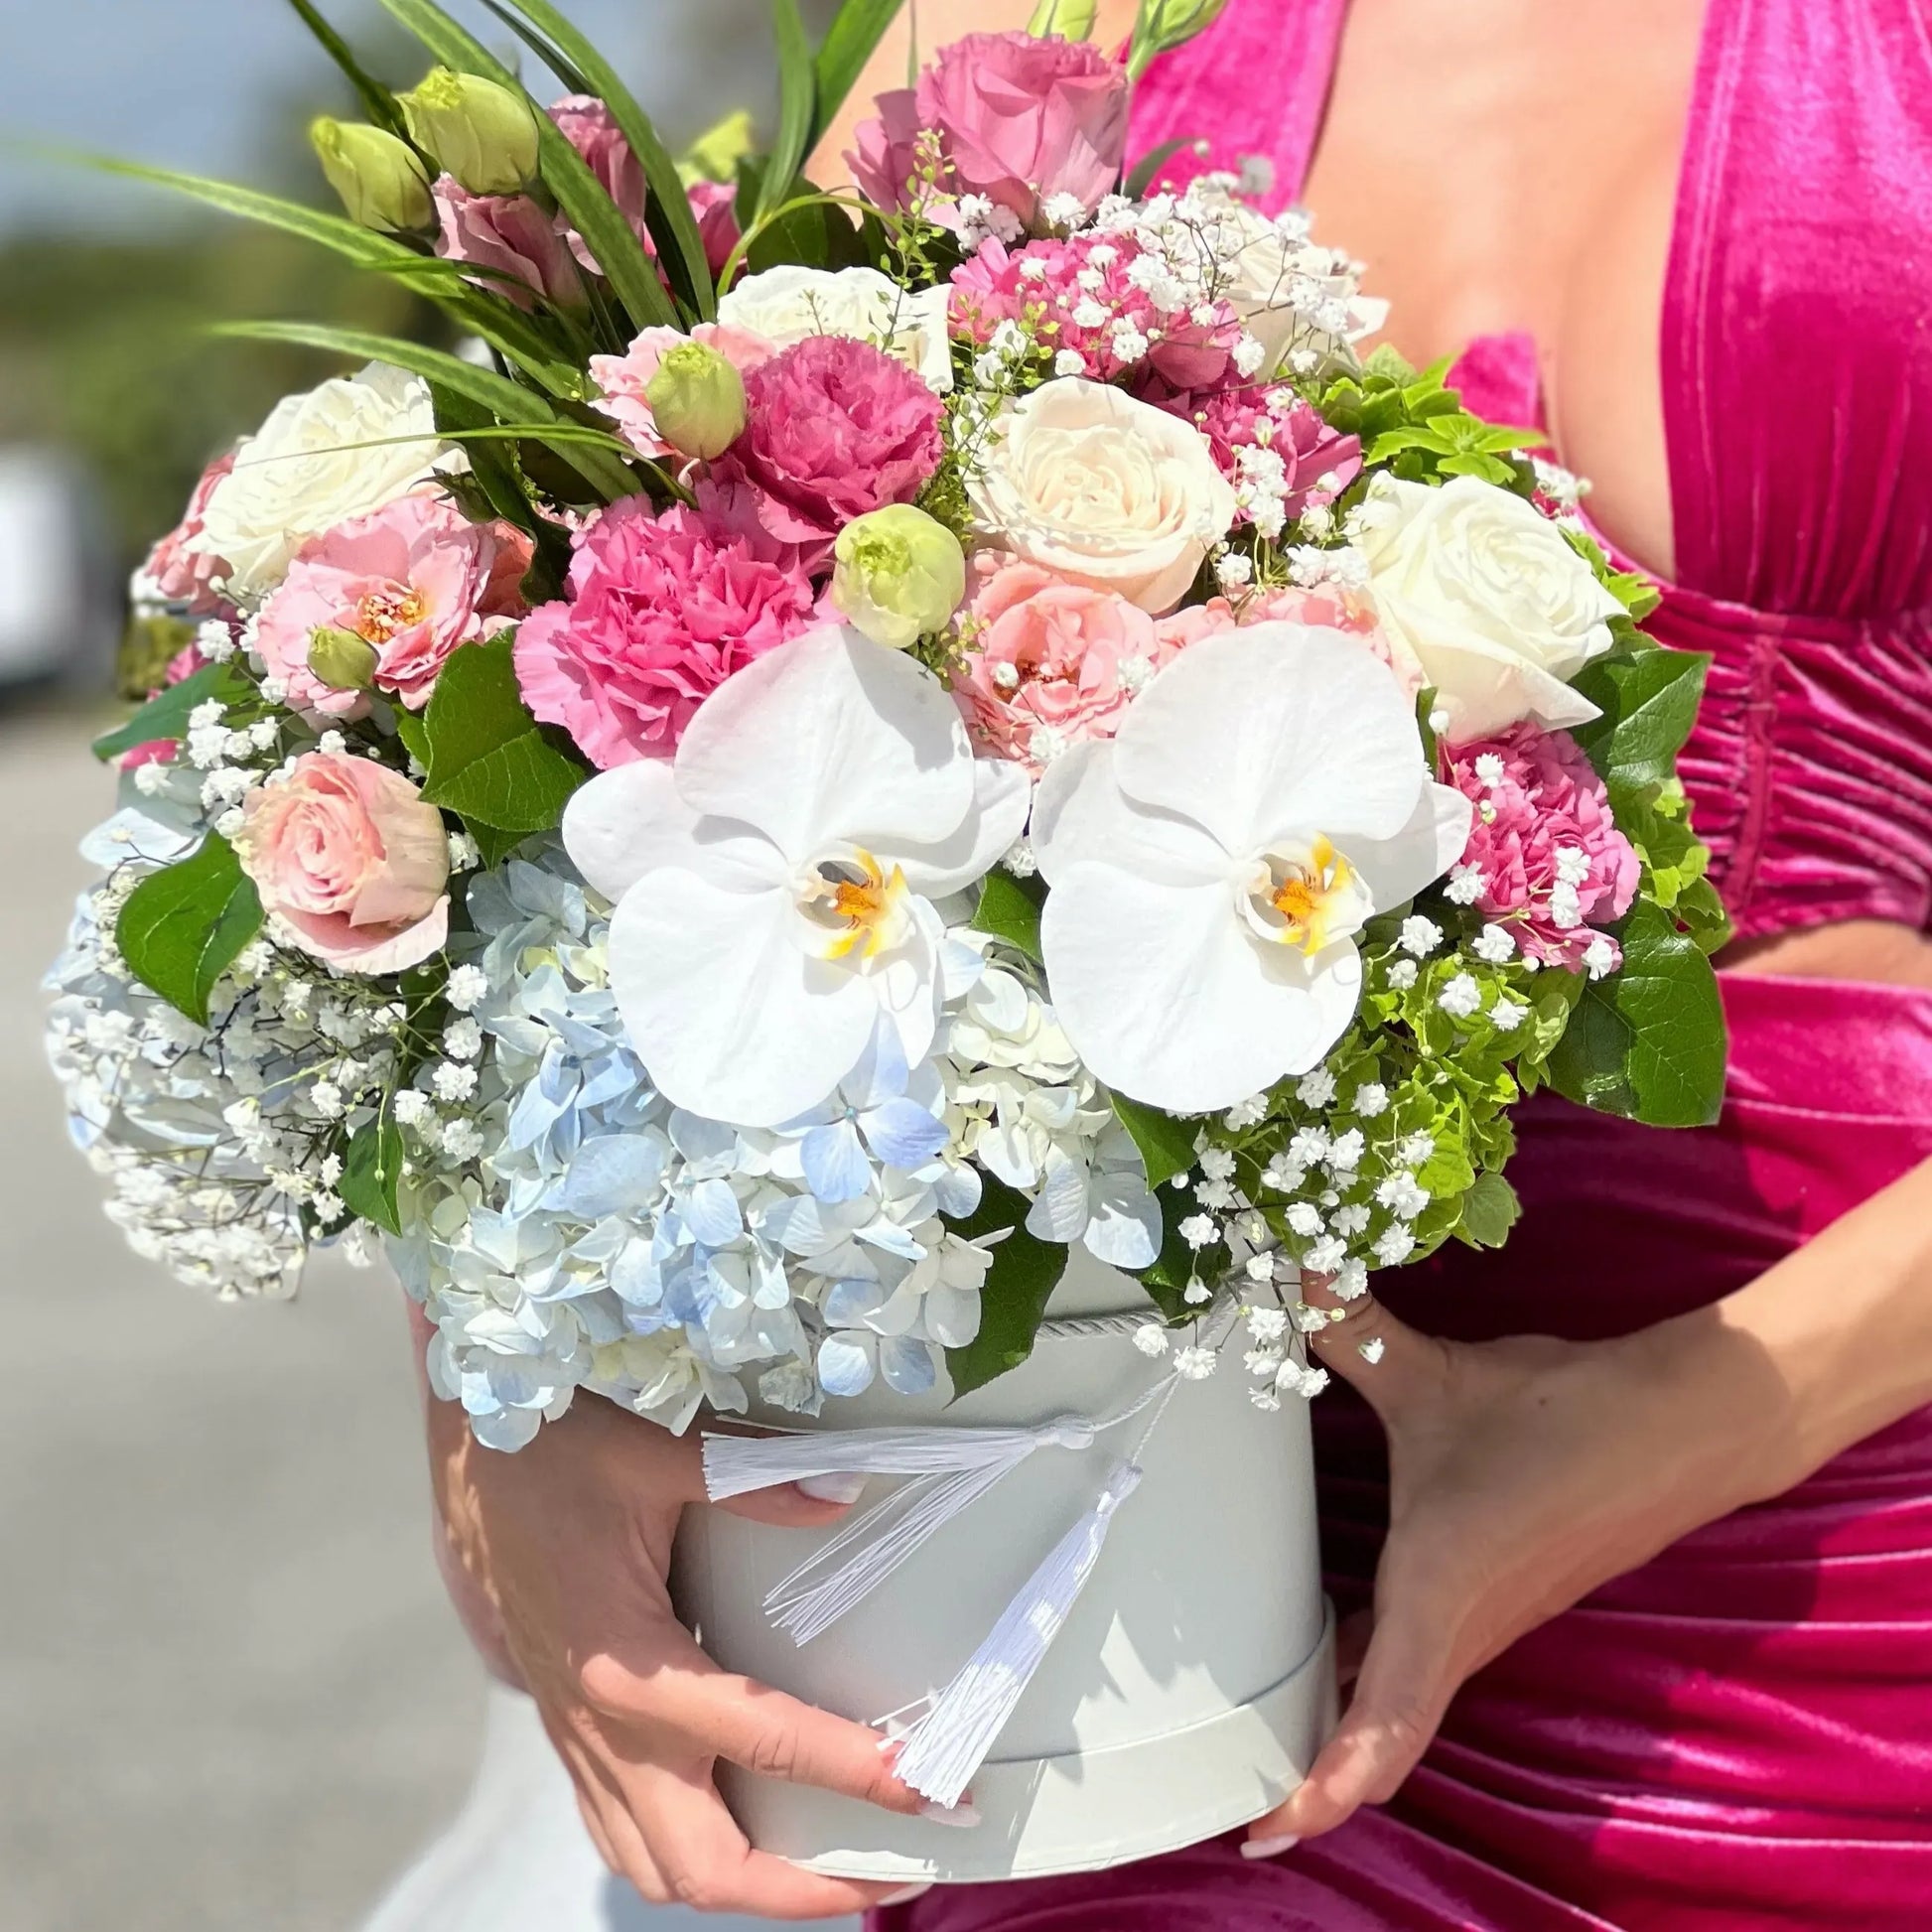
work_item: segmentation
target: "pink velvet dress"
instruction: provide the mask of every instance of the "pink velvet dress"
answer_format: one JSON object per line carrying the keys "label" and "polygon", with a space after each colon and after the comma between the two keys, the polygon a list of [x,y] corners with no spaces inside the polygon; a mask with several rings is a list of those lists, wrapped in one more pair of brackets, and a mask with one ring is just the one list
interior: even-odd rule
{"label": "pink velvet dress", "polygon": [[[1786,1496],[1711,1525],[1527,1637],[1464,1687],[1424,1763],[1393,1802],[1267,1864],[1244,1863],[1232,1839],[1098,1877],[937,1891],[883,1918],[897,1932],[1918,1932],[1932,1924],[1932,1410],[1856,1447]],[[1864,915],[1928,927],[1932,893],[1932,0],[1710,0],[1680,187],[1661,337],[1679,576],[1651,624],[1662,641],[1715,655],[1705,714],[1684,767],[1740,933],[1753,936]],[[1932,991],[1728,976],[1733,1068],[1723,1122],[1702,1133],[1649,1131],[1549,1101],[1530,1108],[1513,1173],[1528,1211],[1501,1257],[1452,1252],[1377,1279],[1389,1305],[1423,1326],[1464,1337],[1534,1330],[1586,1337],[1629,1330],[1725,1296],[1932,1153]],[[1303,179],[1331,74],[1346,0],[1233,0],[1216,28],[1148,76],[1136,148],[1179,135],[1212,137],[1214,165],[1270,154],[1287,198]],[[1387,1515],[1380,1429],[1344,1390],[1315,1403],[1328,1586],[1343,1612],[1365,1603]],[[1507,336],[1474,345],[1461,374],[1471,405],[1513,422],[1537,406],[1531,345]]]}

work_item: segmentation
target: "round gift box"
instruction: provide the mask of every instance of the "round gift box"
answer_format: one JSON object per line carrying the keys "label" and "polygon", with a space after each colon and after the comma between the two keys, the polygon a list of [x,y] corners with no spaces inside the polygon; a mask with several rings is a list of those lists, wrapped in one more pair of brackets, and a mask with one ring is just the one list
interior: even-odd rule
{"label": "round gift box", "polygon": [[[1335,1716],[1332,1624],[1319,1587],[1311,1454],[1306,1404],[1292,1399],[1271,1414],[1250,1403],[1237,1335],[1211,1378],[1180,1382],[1138,1458],[1145,1476],[1120,1510],[1087,1587],[970,1786],[976,1829],[898,1816],[820,1790],[718,1767],[724,1794],[754,1844],[822,1872],[874,1881],[962,1883],[1097,1869],[1195,1844],[1267,1813],[1301,1781]],[[934,1536],[864,1602],[802,1648],[771,1626],[760,1605],[770,1588],[837,1531],[775,1530],[715,1509],[686,1512],[671,1580],[679,1610],[718,1662],[847,1718],[884,1727],[939,1690],[976,1649],[1043,1557],[1095,1501],[1114,1459],[1132,1452],[1153,1409],[1082,1449],[1042,1449]],[[1026,1426],[1070,1413],[1096,1420],[1123,1412],[1169,1371],[1133,1345],[1132,1324],[1091,1317],[1147,1310],[1139,1285],[1077,1251],[1032,1356],[1023,1366],[954,1404],[947,1386],[908,1400],[878,1385],[861,1398],[827,1404],[822,1427],[843,1429],[919,1424]],[[754,1420],[797,1428],[798,1417],[755,1411]]]}

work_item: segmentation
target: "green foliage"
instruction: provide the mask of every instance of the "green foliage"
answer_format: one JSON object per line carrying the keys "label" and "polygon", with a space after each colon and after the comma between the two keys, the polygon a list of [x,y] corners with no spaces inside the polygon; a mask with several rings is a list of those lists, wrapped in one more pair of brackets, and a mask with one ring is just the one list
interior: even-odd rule
{"label": "green foliage", "polygon": [[1366,467],[1384,469],[1406,481],[1437,484],[1456,476],[1473,476],[1527,496],[1535,485],[1528,464],[1513,454],[1548,440],[1538,431],[1497,427],[1462,409],[1458,392],[1444,385],[1447,361],[1419,373],[1391,349],[1378,350],[1360,370],[1334,378],[1313,399],[1332,428],[1360,438]]}
{"label": "green foliage", "polygon": [[121,727],[96,739],[91,747],[96,758],[105,760],[117,758],[141,745],[160,740],[178,740],[186,736],[190,714],[201,704],[219,699],[224,705],[255,696],[256,687],[230,665],[207,664],[179,683],[161,690],[141,706]]}
{"label": "green foliage", "polygon": [[1576,729],[1574,735],[1603,780],[1618,820],[1651,806],[1675,777],[1677,758],[1695,725],[1710,661],[1706,655],[1650,646],[1597,659],[1574,680],[1574,688],[1600,708],[1601,717]]}
{"label": "green foliage", "polygon": [[128,966],[143,984],[200,1025],[208,1024],[210,995],[219,977],[262,928],[263,910],[254,886],[243,873],[231,845],[210,833],[193,856],[144,877],[125,902],[116,925],[116,941]]}
{"label": "green foliage", "polygon": [[808,40],[796,0],[770,0],[780,83],[780,102],[777,134],[761,180],[757,213],[759,218],[771,213],[789,198],[806,157],[815,119],[816,75]]}
{"label": "green foliage", "polygon": [[369,121],[400,138],[406,138],[406,127],[392,91],[371,76],[358,62],[349,48],[310,0],[290,0],[290,4],[348,81]]}
{"label": "green foliage", "polygon": [[424,798],[461,815],[467,822],[521,836],[554,828],[568,799],[588,775],[586,767],[539,725],[521,699],[512,662],[512,632],[462,647],[446,663],[422,719],[428,753]]}
{"label": "green foliage", "polygon": [[972,923],[975,929],[1006,941],[1035,964],[1041,963],[1040,918],[1045,895],[1038,880],[1022,880],[998,866],[984,876],[979,902]]}
{"label": "green foliage", "polygon": [[826,32],[815,62],[813,117],[807,151],[821,139],[835,119],[889,28],[905,4],[905,0],[845,0]]}
{"label": "green foliage", "polygon": [[953,1231],[970,1240],[987,1241],[994,1261],[981,1292],[981,1325],[975,1339],[965,1347],[946,1350],[955,1397],[967,1395],[1021,1364],[1030,1356],[1050,1296],[1064,1272],[1069,1252],[1064,1245],[1040,1240],[1027,1231],[1028,1199],[989,1173],[985,1175],[981,1205],[972,1216],[950,1223]]}
{"label": "green foliage", "polygon": [[1136,1276],[1170,1324],[1194,1319],[1202,1312],[1204,1301],[1188,1299],[1190,1290],[1198,1297],[1201,1286],[1211,1291],[1225,1278],[1232,1260],[1224,1244],[1196,1251],[1179,1232],[1180,1223],[1197,1212],[1193,1202],[1177,1187],[1170,1187],[1155,1194],[1163,1216],[1164,1242],[1156,1262]]}
{"label": "green foliage", "polygon": [[1149,1188],[1158,1188],[1190,1167],[1195,1157],[1196,1130],[1191,1124],[1114,1092],[1110,1097],[1115,1114],[1128,1131],[1142,1157]]}
{"label": "green foliage", "polygon": [[379,1112],[349,1135],[344,1153],[344,1170],[336,1191],[352,1213],[391,1234],[402,1234],[398,1194],[406,1160],[402,1135],[386,1099]]}
{"label": "green foliage", "polygon": [[1462,1200],[1461,1213],[1454,1230],[1457,1237],[1467,1245],[1478,1248],[1494,1248],[1502,1246],[1521,1215],[1521,1204],[1514,1188],[1500,1172],[1486,1170],[1476,1174]]}

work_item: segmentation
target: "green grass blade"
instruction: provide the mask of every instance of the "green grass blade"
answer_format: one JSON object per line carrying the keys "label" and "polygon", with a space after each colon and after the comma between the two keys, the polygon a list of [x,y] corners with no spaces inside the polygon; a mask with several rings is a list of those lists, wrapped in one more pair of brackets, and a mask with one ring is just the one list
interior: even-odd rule
{"label": "green grass blade", "polygon": [[506,4],[539,28],[588,84],[584,89],[603,99],[644,171],[648,192],[647,211],[666,269],[682,297],[704,321],[716,317],[715,291],[703,241],[675,164],[649,119],[616,70],[589,40],[548,0],[504,0]]}
{"label": "green grass blade", "polygon": [[486,77],[525,95],[538,119],[542,179],[602,267],[605,277],[636,326],[678,326],[678,317],[639,241],[583,159],[511,71],[432,0],[381,0],[384,9],[446,66]]}
{"label": "green grass blade", "polygon": [[358,359],[392,363],[473,400],[500,420],[513,423],[532,420],[545,426],[530,439],[549,446],[609,500],[637,493],[637,483],[621,463],[601,449],[583,447],[572,435],[550,435],[551,426],[569,424],[538,396],[490,370],[481,368],[444,351],[378,334],[299,323],[254,322],[219,325],[216,335],[305,345]]}
{"label": "green grass blade", "polygon": [[556,46],[537,31],[502,0],[483,0],[483,4],[512,33],[575,94],[594,94],[596,90],[585,73]]}
{"label": "green grass blade", "polygon": [[290,0],[290,4],[351,84],[370,122],[401,138],[407,139],[406,127],[391,91],[373,78],[360,65],[347,45],[309,0]]}
{"label": "green grass blade", "polygon": [[761,181],[758,207],[759,217],[770,212],[785,202],[806,158],[815,115],[816,78],[806,31],[795,0],[771,0],[780,81],[779,128]]}
{"label": "green grass blade", "polygon": [[904,0],[846,0],[828,30],[816,61],[815,112],[808,149],[815,148],[839,112],[885,35],[904,5]]}

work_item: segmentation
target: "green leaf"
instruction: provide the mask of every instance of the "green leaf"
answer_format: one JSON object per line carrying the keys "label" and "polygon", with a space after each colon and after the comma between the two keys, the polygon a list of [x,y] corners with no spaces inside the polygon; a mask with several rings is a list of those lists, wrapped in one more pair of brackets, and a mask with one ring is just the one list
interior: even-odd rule
{"label": "green leaf", "polygon": [[1030,1205],[1024,1196],[989,1173],[984,1175],[981,1205],[971,1217],[948,1224],[960,1235],[975,1241],[1011,1229],[990,1250],[994,1262],[981,1291],[981,1326],[973,1342],[945,1351],[955,1398],[971,1393],[1028,1360],[1052,1293],[1065,1271],[1069,1251],[1063,1244],[1041,1241],[1024,1226]]}
{"label": "green leaf", "polygon": [[423,718],[429,752],[424,799],[498,831],[523,835],[548,830],[558,823],[564,804],[589,774],[582,763],[558,749],[521,700],[512,660],[513,633],[505,632],[487,641],[461,646],[446,662]]}
{"label": "green leaf", "polygon": [[1148,1187],[1157,1189],[1174,1175],[1190,1168],[1195,1158],[1196,1126],[1112,1091],[1110,1098],[1115,1114],[1125,1126],[1141,1154],[1147,1173]]}
{"label": "green leaf", "polygon": [[116,924],[116,939],[126,963],[140,981],[201,1026],[208,1025],[210,994],[219,977],[262,928],[263,911],[255,887],[243,873],[231,845],[210,833],[193,856],[144,878],[127,898]]}
{"label": "green leaf", "polygon": [[972,922],[973,928],[1007,941],[1035,963],[1041,963],[1040,920],[1044,895],[1035,884],[1020,880],[999,866],[983,878],[979,904]]}
{"label": "green leaf", "polygon": [[1191,145],[1190,138],[1182,136],[1160,144],[1140,158],[1126,178],[1122,191],[1129,199],[1138,201],[1144,198],[1163,167],[1176,153]]}
{"label": "green leaf", "polygon": [[1603,716],[1576,730],[1575,736],[1611,792],[1612,803],[1620,807],[1649,800],[1675,776],[1677,759],[1696,722],[1710,660],[1706,655],[1647,645],[1633,652],[1614,654],[1587,666],[1574,682],[1576,690],[1598,706]]}
{"label": "green leaf", "polygon": [[377,1115],[350,1135],[344,1154],[344,1171],[336,1191],[352,1213],[394,1235],[402,1232],[397,1195],[405,1165],[403,1137],[391,1114],[387,1097]]}
{"label": "green leaf", "polygon": [[1224,1244],[1200,1251],[1190,1246],[1179,1233],[1179,1223],[1198,1211],[1190,1196],[1179,1189],[1157,1190],[1156,1199],[1163,1213],[1164,1235],[1162,1251],[1152,1265],[1138,1274],[1138,1278],[1170,1323],[1197,1315],[1204,1305],[1188,1303],[1185,1292],[1196,1277],[1211,1290],[1226,1276],[1232,1261]]}
{"label": "green leaf", "polygon": [[604,56],[549,0],[506,0],[508,4],[541,29],[589,83],[583,90],[601,96],[643,171],[648,189],[647,219],[673,285],[702,321],[716,317],[716,296],[704,243],[673,159],[658,136],[653,123]]}
{"label": "green leaf", "polygon": [[1500,1172],[1486,1171],[1478,1173],[1462,1199],[1460,1217],[1454,1232],[1470,1247],[1495,1248],[1503,1245],[1521,1214],[1521,1203],[1515,1189]]}
{"label": "green leaf", "polygon": [[[246,339],[294,343],[359,359],[388,362],[411,371],[483,406],[496,419],[543,426],[533,430],[531,439],[551,448],[609,502],[638,492],[635,479],[615,456],[598,447],[583,445],[576,433],[583,427],[570,422],[532,391],[449,353],[400,339],[365,332],[295,323],[256,322],[219,325],[215,334]],[[552,436],[552,424],[563,433]]]}
{"label": "green leaf", "polygon": [[255,686],[229,664],[206,664],[179,683],[163,689],[138,708],[122,726],[94,740],[91,748],[95,757],[106,761],[140,746],[158,740],[179,740],[186,736],[190,714],[204,702],[219,701],[226,705],[254,695]]}
{"label": "green leaf", "polygon": [[820,46],[815,65],[814,115],[808,148],[817,144],[835,119],[886,33],[904,5],[904,0],[845,0]]}
{"label": "green leaf", "polygon": [[790,198],[792,187],[805,161],[814,121],[816,78],[808,38],[795,0],[772,0],[772,14],[780,82],[779,126],[761,181],[757,214],[760,217],[772,213]]}
{"label": "green leaf", "polygon": [[290,0],[291,5],[353,87],[370,121],[400,138],[407,139],[406,127],[391,91],[372,78],[356,60],[348,46],[309,0]]}
{"label": "green leaf", "polygon": [[522,88],[518,77],[432,0],[380,0],[385,9],[447,67],[483,76],[524,95],[537,119],[541,173],[544,182],[600,265],[607,280],[636,326],[677,326],[678,317],[633,231],[594,174],[551,119]]}
{"label": "green leaf", "polygon": [[1586,987],[1570,1025],[1548,1061],[1551,1084],[1567,1097],[1596,1109],[1659,1126],[1703,1126],[1717,1120],[1724,1096],[1726,1043],[1725,1015],[1715,973],[1696,936],[1680,930],[1670,914],[1649,901],[1638,901],[1619,934],[1624,956],[1623,970]]}

